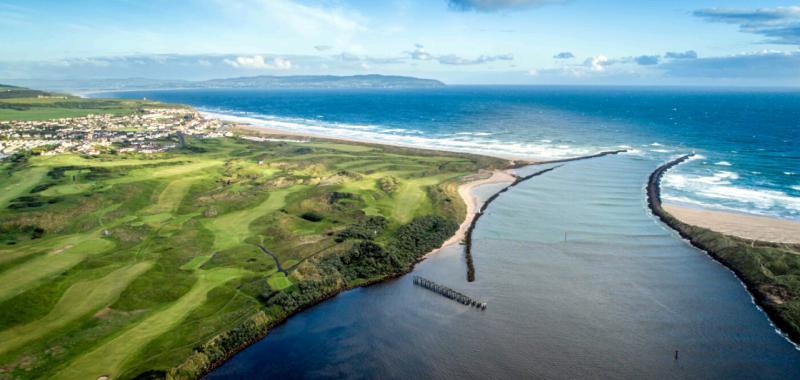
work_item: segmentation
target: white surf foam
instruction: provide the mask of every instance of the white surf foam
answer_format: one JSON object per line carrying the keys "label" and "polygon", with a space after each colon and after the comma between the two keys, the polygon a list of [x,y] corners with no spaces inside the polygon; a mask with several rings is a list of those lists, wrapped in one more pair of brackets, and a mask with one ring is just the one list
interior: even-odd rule
{"label": "white surf foam", "polygon": [[775,190],[755,189],[739,186],[734,183],[739,177],[738,173],[727,171],[720,171],[708,176],[674,173],[669,173],[665,175],[663,183],[667,193],[672,189],[693,194],[699,198],[692,202],[701,204],[703,199],[710,201],[718,205],[724,205],[740,211],[755,213],[773,213],[781,209],[800,212],[800,197],[793,197],[784,192]]}
{"label": "white surf foam", "polygon": [[726,161],[718,161],[720,162],[716,162],[715,165],[722,166],[732,166],[732,164],[730,162]]}
{"label": "white surf foam", "polygon": [[302,133],[325,137],[350,139],[360,141],[423,148],[501,156],[520,157],[534,159],[566,158],[594,153],[603,149],[588,147],[575,147],[568,145],[554,145],[547,143],[512,142],[489,138],[492,134],[488,132],[461,132],[450,135],[434,136],[426,136],[418,131],[411,131],[400,128],[385,128],[374,125],[358,125],[297,118],[282,118],[268,115],[240,114],[229,114],[219,110],[204,110],[203,114],[209,117],[289,132]]}

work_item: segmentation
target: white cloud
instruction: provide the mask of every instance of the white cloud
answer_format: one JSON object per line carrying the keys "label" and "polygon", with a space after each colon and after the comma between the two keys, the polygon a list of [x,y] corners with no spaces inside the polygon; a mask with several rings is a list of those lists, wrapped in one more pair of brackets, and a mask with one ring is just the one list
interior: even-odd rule
{"label": "white cloud", "polygon": [[290,60],[281,57],[277,57],[270,59],[265,59],[265,57],[260,55],[255,55],[253,56],[240,56],[233,59],[225,59],[224,62],[229,65],[238,68],[262,70],[290,70],[294,67]]}
{"label": "white cloud", "polygon": [[598,55],[586,59],[584,63],[585,66],[589,67],[591,71],[600,72],[604,71],[607,66],[608,66],[614,63],[606,56],[602,55]]}

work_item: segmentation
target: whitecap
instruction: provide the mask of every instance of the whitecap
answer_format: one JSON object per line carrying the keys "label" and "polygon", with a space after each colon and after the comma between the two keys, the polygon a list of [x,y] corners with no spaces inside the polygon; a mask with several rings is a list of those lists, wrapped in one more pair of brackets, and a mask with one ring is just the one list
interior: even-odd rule
{"label": "whitecap", "polygon": [[296,118],[283,118],[270,115],[244,116],[240,113],[231,114],[224,110],[202,111],[205,116],[214,118],[284,131],[306,133],[315,136],[350,139],[360,141],[421,148],[439,149],[449,151],[535,159],[551,159],[573,157],[595,153],[603,148],[596,147],[573,147],[566,145],[553,146],[545,144],[511,142],[485,138],[491,133],[479,132],[483,138],[473,137],[477,132],[466,132],[450,135],[452,137],[431,137],[410,133],[388,133],[384,131],[395,129],[371,125],[360,125]]}
{"label": "whitecap", "polygon": [[716,162],[715,165],[722,166],[732,166],[732,164],[730,162],[726,161],[718,161],[720,162]]}
{"label": "whitecap", "polygon": [[783,192],[775,190],[755,189],[736,186],[731,182],[739,178],[738,173],[722,171],[709,176],[705,176],[674,173],[668,173],[664,178],[663,183],[667,193],[672,189],[692,194],[696,197],[702,199],[713,200],[717,203],[723,202],[728,205],[738,205],[736,208],[750,212],[769,212],[780,209],[800,211],[800,197],[793,197]]}

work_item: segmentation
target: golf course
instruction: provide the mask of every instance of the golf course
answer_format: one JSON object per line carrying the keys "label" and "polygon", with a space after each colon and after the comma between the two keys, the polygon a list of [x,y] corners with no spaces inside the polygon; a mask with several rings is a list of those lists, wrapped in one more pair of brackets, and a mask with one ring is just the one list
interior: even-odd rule
{"label": "golf course", "polygon": [[[110,152],[93,156],[73,154],[19,156],[0,163],[0,379],[197,378],[292,314],[348,288],[376,282],[408,271],[423,255],[449,239],[465,216],[466,208],[456,189],[463,176],[508,165],[505,161],[492,158],[355,143],[324,141],[253,141],[238,137],[188,138],[175,150],[151,154]],[[97,112],[97,107],[112,107],[110,113],[129,111],[95,99],[89,108],[76,107],[74,113]],[[51,107],[34,107],[36,102],[53,102],[49,99],[25,102],[36,110],[28,118],[51,117]],[[14,118],[19,109],[5,108],[0,118]]]}

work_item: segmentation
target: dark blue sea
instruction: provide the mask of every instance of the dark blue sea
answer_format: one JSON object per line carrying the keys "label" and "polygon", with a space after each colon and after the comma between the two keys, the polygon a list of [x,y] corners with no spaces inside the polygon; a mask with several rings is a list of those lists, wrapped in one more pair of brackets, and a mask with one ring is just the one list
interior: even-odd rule
{"label": "dark blue sea", "polygon": [[800,91],[781,89],[727,89],[603,87],[450,86],[433,89],[387,90],[192,90],[130,92],[113,94],[118,97],[155,99],[167,102],[187,103],[209,112],[224,114],[274,128],[300,131],[379,142],[499,155],[518,156],[537,159],[573,156],[609,149],[628,148],[635,154],[665,158],[691,151],[699,153],[698,159],[673,171],[664,180],[664,196],[668,201],[800,220]]}

